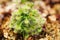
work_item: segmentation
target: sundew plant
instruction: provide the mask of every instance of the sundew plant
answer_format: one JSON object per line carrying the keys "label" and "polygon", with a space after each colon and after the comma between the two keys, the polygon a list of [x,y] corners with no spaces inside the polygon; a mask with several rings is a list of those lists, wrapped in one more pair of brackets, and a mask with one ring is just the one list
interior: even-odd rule
{"label": "sundew plant", "polygon": [[38,12],[39,11],[33,8],[33,4],[23,4],[25,5],[21,5],[16,11],[12,13],[11,19],[9,25],[10,29],[12,29],[13,27],[14,31],[13,29],[14,33],[20,33],[21,34],[26,38],[30,35],[34,35],[38,34],[42,31],[42,27],[45,22],[44,18],[42,18],[40,13]]}

